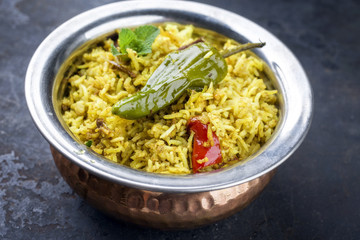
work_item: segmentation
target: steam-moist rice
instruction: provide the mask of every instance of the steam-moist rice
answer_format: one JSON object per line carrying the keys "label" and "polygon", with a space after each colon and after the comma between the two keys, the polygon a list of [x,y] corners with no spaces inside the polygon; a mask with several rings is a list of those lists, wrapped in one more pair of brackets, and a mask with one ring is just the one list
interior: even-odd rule
{"label": "steam-moist rice", "polygon": [[[110,51],[110,46],[113,40],[108,39],[92,48],[71,64],[77,69],[73,75],[68,78],[69,86],[69,94],[64,97],[62,101],[63,118],[70,129],[79,140],[84,143],[92,141],[91,149],[111,161],[149,172],[179,174],[191,173],[191,160],[193,133],[188,132],[187,123],[190,118],[200,116],[201,121],[208,124],[219,138],[223,163],[204,169],[208,171],[242,161],[258,150],[270,137],[278,121],[278,110],[275,104],[277,100],[276,95],[277,91],[268,89],[261,77],[263,72],[264,64],[260,59],[245,53],[240,53],[227,58],[228,70],[227,76],[216,86],[211,84],[204,88],[202,92],[189,91],[169,107],[143,119],[135,120],[128,120],[112,114],[112,107],[116,102],[137,92],[145,85],[147,80],[164,59],[167,54],[195,40],[193,26],[181,26],[173,24],[168,24],[160,27],[161,31],[152,46],[152,53],[145,56],[137,56],[135,51],[128,49],[128,55],[130,59],[126,64],[129,69],[137,75],[133,78],[116,68],[108,61],[117,61]],[[213,42],[219,50],[233,47],[236,43],[229,39],[224,42],[216,42],[216,37],[210,35],[202,37]]]}

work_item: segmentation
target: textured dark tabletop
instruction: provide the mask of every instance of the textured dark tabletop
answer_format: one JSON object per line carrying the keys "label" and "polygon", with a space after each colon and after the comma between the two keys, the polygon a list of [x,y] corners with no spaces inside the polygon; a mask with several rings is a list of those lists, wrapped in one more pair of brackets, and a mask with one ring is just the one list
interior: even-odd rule
{"label": "textured dark tabletop", "polygon": [[61,178],[52,160],[48,145],[36,129],[27,110],[24,94],[24,78],[29,61],[36,48],[49,33],[66,20],[86,10],[111,2],[98,0],[89,1],[61,0],[0,0],[0,239],[172,239],[360,239],[360,81],[359,77],[360,57],[360,1],[313,1],[295,0],[283,1],[237,0],[227,1],[221,0],[201,1],[230,10],[255,22],[272,32],[290,48],[299,59],[307,73],[314,91],[315,108],[313,122],[307,137],[299,149],[283,164],[279,167],[276,175],[260,196],[246,209],[220,222],[194,230],[165,232],[157,230],[141,228],[130,224],[114,221],[91,207],[75,194]]}

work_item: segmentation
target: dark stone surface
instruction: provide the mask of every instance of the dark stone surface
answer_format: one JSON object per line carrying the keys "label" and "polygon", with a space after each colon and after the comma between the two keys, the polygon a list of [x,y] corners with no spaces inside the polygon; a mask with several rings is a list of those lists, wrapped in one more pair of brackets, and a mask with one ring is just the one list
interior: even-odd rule
{"label": "dark stone surface", "polygon": [[47,143],[37,131],[28,113],[24,96],[24,78],[29,61],[36,48],[47,35],[64,21],[84,11],[112,1],[36,0],[0,0],[0,173],[0,239],[186,239],[359,239],[360,233],[360,173],[360,95],[360,83],[357,70],[360,65],[359,57],[360,1],[307,1],[297,0],[283,1],[237,0],[227,1],[213,0],[204,2],[230,10],[254,21],[276,35],[293,51],[305,68],[313,87],[315,100],[315,114],[310,132],[302,145],[279,169],[273,180],[259,198],[244,210],[218,223],[195,230],[165,232],[117,222],[105,216],[88,205],[73,192],[62,179],[54,165]]}

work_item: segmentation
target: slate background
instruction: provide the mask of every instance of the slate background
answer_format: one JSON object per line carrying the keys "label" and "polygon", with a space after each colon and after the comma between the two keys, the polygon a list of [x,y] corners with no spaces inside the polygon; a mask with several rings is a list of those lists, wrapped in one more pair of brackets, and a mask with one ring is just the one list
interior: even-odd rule
{"label": "slate background", "polygon": [[280,0],[264,1],[257,0],[201,1],[233,11],[257,23],[272,32],[293,51],[305,68],[314,90],[315,110],[312,126],[308,135],[301,147],[279,169],[272,181],[261,195],[246,209],[220,222],[195,230],[165,232],[117,222],[105,216],[88,205],[73,192],[62,179],[54,164],[47,144],[35,127],[27,110],[24,95],[24,78],[30,58],[41,41],[60,24],[81,12],[111,2],[106,0],[83,1],[67,0],[0,0],[0,239],[186,239],[360,239],[360,187],[360,156],[360,100],[359,59],[360,1],[293,0],[285,1]]}

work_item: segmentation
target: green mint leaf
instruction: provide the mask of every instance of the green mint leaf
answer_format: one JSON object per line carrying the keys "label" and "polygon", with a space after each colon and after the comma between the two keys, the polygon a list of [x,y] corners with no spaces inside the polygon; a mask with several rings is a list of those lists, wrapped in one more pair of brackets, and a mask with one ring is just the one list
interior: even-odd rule
{"label": "green mint leaf", "polygon": [[113,45],[115,44],[111,44],[110,48],[111,52],[114,56],[118,56],[122,54],[118,51],[118,49]]}
{"label": "green mint leaf", "polygon": [[151,43],[150,45],[145,42],[146,41],[142,41],[138,43],[138,47],[137,54],[140,55],[146,55],[152,52]]}
{"label": "green mint leaf", "polygon": [[145,26],[141,26],[137,28],[136,28],[134,32],[137,37],[138,40],[153,42],[158,35],[159,35],[160,31],[160,29],[154,26],[150,25],[143,25]]}
{"label": "green mint leaf", "polygon": [[144,25],[146,26],[141,26],[134,30],[137,37],[137,39],[142,41],[141,45],[140,43],[139,45],[138,54],[141,55],[145,55],[152,52],[152,44],[157,36],[159,35],[160,31],[160,29],[154,26],[150,25]]}
{"label": "green mint leaf", "polygon": [[149,48],[145,43],[145,42],[141,40],[136,39],[129,45],[129,49],[130,48],[136,51],[138,55],[145,55],[152,52],[151,45]]}
{"label": "green mint leaf", "polygon": [[[118,43],[120,48],[120,53],[116,48],[111,47],[111,51],[114,56],[122,55],[127,54],[126,49],[130,48],[137,52],[138,55],[144,55],[148,54],[152,52],[152,44],[157,36],[159,35],[160,29],[154,26],[148,25],[144,25],[146,26],[141,26],[132,31],[126,28],[122,29],[119,33]],[[118,51],[116,53],[115,49]]]}
{"label": "green mint leaf", "polygon": [[136,39],[136,36],[134,32],[129,29],[125,28],[119,32],[119,35],[118,42],[120,49],[121,53],[126,54],[126,49],[129,48],[129,47],[132,42],[132,41]]}

